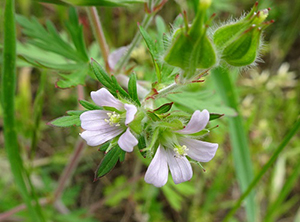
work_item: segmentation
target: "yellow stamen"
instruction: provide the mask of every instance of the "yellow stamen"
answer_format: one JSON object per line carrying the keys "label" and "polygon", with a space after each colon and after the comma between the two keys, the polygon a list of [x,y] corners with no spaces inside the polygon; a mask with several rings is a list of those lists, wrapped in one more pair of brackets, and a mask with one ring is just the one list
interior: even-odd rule
{"label": "yellow stamen", "polygon": [[110,126],[120,126],[120,118],[121,118],[120,114],[116,114],[115,112],[111,113],[107,113],[107,117],[108,115],[109,119],[104,119],[105,122],[109,123]]}

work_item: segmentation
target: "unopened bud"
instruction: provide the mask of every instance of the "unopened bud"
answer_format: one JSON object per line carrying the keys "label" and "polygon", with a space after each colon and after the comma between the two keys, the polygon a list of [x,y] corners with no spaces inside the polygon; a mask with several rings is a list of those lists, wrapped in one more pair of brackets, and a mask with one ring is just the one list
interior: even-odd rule
{"label": "unopened bud", "polygon": [[265,9],[260,11],[256,11],[258,3],[256,3],[252,9],[245,17],[234,23],[222,26],[215,31],[213,38],[214,43],[217,49],[222,52],[221,58],[225,60],[228,63],[233,66],[245,66],[249,65],[255,61],[258,54],[260,44],[261,31],[265,29],[271,22],[264,22],[268,15],[269,14],[268,9]]}

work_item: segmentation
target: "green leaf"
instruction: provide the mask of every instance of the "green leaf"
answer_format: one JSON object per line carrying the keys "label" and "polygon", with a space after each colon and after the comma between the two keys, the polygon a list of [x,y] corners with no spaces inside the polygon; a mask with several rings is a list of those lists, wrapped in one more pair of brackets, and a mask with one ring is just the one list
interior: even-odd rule
{"label": "green leaf", "polygon": [[130,97],[126,91],[121,87],[117,81],[117,80],[113,74],[111,77],[111,78],[113,85],[114,89],[124,98],[130,99]]}
{"label": "green leaf", "polygon": [[121,7],[126,6],[132,4],[141,3],[145,3],[145,1],[141,0],[36,0],[36,1],[49,3],[62,5],[66,5],[85,6],[94,6],[113,7]]}
{"label": "green leaf", "polygon": [[73,115],[69,116],[64,116],[56,119],[50,122],[49,121],[49,125],[51,125],[59,127],[66,127],[75,126],[79,126],[81,125],[80,116],[78,115]]}
{"label": "green leaf", "polygon": [[155,45],[152,39],[149,35],[144,29],[142,26],[139,26],[139,29],[142,36],[145,41],[146,44],[150,52],[153,59],[154,61],[157,57],[157,54]]}
{"label": "green leaf", "polygon": [[100,81],[102,85],[106,87],[110,92],[112,94],[116,97],[117,95],[116,90],[112,81],[110,77],[107,73],[101,66],[99,63],[98,63],[93,59],[92,59],[90,64],[94,74],[95,74],[96,78]]}
{"label": "green leaf", "polygon": [[169,103],[164,104],[158,108],[152,111],[156,114],[162,114],[166,113],[172,108],[173,102]]}
{"label": "green leaf", "polygon": [[80,100],[79,103],[85,108],[89,110],[101,110],[102,108],[94,104],[84,100]]}
{"label": "green leaf", "polygon": [[[118,145],[114,147],[104,156],[104,157],[97,169],[95,173],[95,181],[104,176],[112,170],[116,164],[119,159],[123,159],[122,158],[122,157],[125,153],[125,151],[123,151]],[[121,155],[121,158],[120,157]]]}
{"label": "green leaf", "polygon": [[71,8],[69,12],[69,20],[65,22],[65,26],[72,41],[71,42],[66,38],[60,35],[51,21],[46,21],[46,28],[43,27],[35,17],[31,18],[30,20],[20,15],[15,18],[22,27],[22,32],[30,38],[27,42],[36,50],[33,51],[29,50],[25,50],[22,44],[19,44],[18,51],[22,59],[35,66],[41,68],[47,68],[55,70],[64,71],[64,73],[58,73],[61,75],[62,79],[57,82],[57,86],[61,88],[67,88],[76,86],[85,83],[85,78],[89,71],[88,61],[89,61],[83,36],[82,25],[79,23],[77,14],[75,9]]}
{"label": "green leaf", "polygon": [[36,197],[34,189],[30,179],[30,176],[24,167],[23,160],[21,156],[20,148],[18,142],[18,138],[16,130],[15,115],[15,102],[16,80],[16,36],[15,13],[15,2],[12,0],[6,0],[5,3],[4,17],[3,28],[3,44],[4,42],[3,51],[3,64],[2,69],[0,93],[1,97],[2,112],[4,131],[4,146],[13,176],[13,180],[16,185],[21,196],[27,207],[29,217],[28,220],[40,222],[45,220],[43,216],[42,211]]}
{"label": "green leaf", "polygon": [[87,68],[83,67],[82,69],[75,71],[69,74],[60,74],[60,75],[62,78],[56,84],[57,87],[62,88],[68,88],[73,87],[79,85],[84,85],[85,83],[85,79],[87,75]]}
{"label": "green leaf", "polygon": [[140,102],[138,98],[137,89],[137,83],[136,74],[134,73],[132,73],[129,79],[128,86],[128,92],[132,100],[138,104],[140,107]]}

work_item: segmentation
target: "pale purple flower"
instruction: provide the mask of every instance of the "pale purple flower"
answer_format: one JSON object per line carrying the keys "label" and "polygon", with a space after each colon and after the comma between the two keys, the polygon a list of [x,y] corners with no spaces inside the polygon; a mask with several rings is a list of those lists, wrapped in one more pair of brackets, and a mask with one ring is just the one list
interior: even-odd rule
{"label": "pale purple flower", "polygon": [[86,141],[88,145],[93,146],[97,146],[102,144],[122,134],[118,140],[118,144],[120,148],[127,152],[133,152],[133,147],[137,145],[138,141],[135,137],[131,132],[128,124],[132,122],[137,111],[137,109],[134,105],[130,104],[125,104],[120,101],[113,96],[107,89],[101,88],[100,90],[91,92],[91,97],[94,102],[98,105],[102,107],[109,107],[114,108],[118,111],[102,110],[92,110],[84,112],[80,116],[81,126],[85,131],[79,135]]}
{"label": "pale purple flower", "polygon": [[187,181],[191,179],[193,174],[192,168],[190,163],[186,156],[188,156],[192,159],[201,162],[207,162],[211,160],[214,156],[218,148],[218,144],[214,143],[205,142],[195,139],[190,138],[185,135],[197,133],[205,128],[209,121],[209,113],[206,109],[201,112],[198,110],[193,113],[193,114],[188,124],[184,129],[173,132],[177,141],[172,144],[160,144],[149,166],[145,175],[145,181],[157,187],[165,185],[168,179],[168,168],[170,168],[170,171],[175,184],[178,184]]}

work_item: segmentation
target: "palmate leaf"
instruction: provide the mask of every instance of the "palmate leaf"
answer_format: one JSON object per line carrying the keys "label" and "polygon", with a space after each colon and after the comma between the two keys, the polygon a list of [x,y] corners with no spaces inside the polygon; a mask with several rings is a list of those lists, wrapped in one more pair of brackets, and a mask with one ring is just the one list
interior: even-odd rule
{"label": "palmate leaf", "polygon": [[145,1],[143,0],[37,0],[35,1],[49,3],[54,4],[65,5],[84,6],[94,6],[113,7],[120,7],[127,6],[131,4],[141,3],[145,3]]}
{"label": "palmate leaf", "polygon": [[[62,37],[58,32],[52,22],[48,21],[46,23],[46,28],[43,27],[36,18],[28,19],[23,16],[18,15],[16,19],[23,28],[23,33],[29,37],[28,44],[18,44],[18,51],[19,57],[26,61],[28,63],[37,67],[58,70],[60,75],[62,78],[57,82],[57,86],[61,88],[67,88],[76,86],[80,84],[84,84],[86,75],[89,73],[89,68],[88,63],[89,61],[86,48],[83,37],[82,27],[79,23],[78,17],[75,9],[70,7],[69,14],[69,20],[65,24],[66,29],[70,39],[72,40],[71,43],[65,38]],[[33,47],[34,51],[26,50],[26,45],[29,45],[32,50]],[[38,56],[37,57],[36,52],[40,55],[45,54],[45,56]]]}

